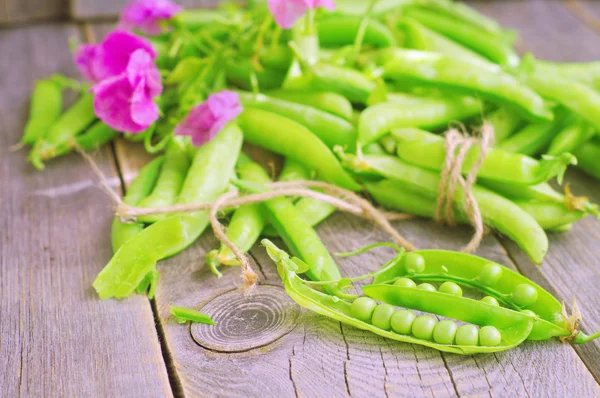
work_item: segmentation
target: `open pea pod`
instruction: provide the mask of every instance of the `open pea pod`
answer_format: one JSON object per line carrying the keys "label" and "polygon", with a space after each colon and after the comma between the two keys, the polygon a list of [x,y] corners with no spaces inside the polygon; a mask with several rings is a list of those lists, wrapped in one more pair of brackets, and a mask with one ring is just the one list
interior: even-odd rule
{"label": "open pea pod", "polygon": [[[571,332],[562,313],[562,304],[547,291],[524,276],[508,268],[484,258],[464,253],[442,250],[419,250],[406,255],[393,267],[375,277],[374,283],[379,284],[386,282],[391,282],[401,277],[407,277],[418,282],[450,281],[479,290],[487,295],[495,298],[507,307],[513,310],[531,310],[537,315],[529,340],[544,340],[553,337],[569,336]],[[418,263],[423,265],[416,267],[410,265],[415,261],[409,256],[420,257]],[[455,317],[442,311],[437,314]],[[472,320],[462,319],[466,321],[476,323]],[[489,311],[493,311],[487,307],[483,307]],[[455,304],[448,304],[449,308]],[[527,292],[524,296],[523,291]]]}
{"label": "open pea pod", "polygon": [[287,253],[279,249],[271,242],[267,240],[261,241],[266,247],[269,255],[277,265],[278,272],[283,281],[285,290],[294,301],[303,307],[322,315],[353,326],[363,330],[367,330],[384,337],[403,342],[422,345],[442,351],[463,354],[488,353],[502,351],[515,347],[523,342],[530,334],[533,323],[533,317],[526,314],[520,314],[515,318],[515,322],[511,324],[507,322],[506,327],[501,330],[502,340],[498,346],[463,346],[452,344],[440,344],[432,341],[419,339],[413,336],[400,334],[379,328],[369,323],[361,321],[353,316],[350,303],[333,296],[322,293],[308,286],[296,273],[300,271],[298,259],[289,257]]}

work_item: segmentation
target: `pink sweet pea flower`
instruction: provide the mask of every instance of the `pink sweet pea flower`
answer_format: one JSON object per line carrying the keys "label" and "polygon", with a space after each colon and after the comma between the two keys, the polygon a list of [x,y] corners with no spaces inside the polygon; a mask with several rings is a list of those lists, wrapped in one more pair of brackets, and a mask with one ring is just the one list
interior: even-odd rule
{"label": "pink sweet pea flower", "polygon": [[83,45],[74,53],[74,61],[84,77],[93,82],[99,82],[107,78],[119,75],[125,71],[128,65],[132,53],[140,49],[144,50],[152,59],[156,58],[156,53],[148,40],[126,31],[117,29],[109,33],[101,44]]}
{"label": "pink sweet pea flower", "polygon": [[333,0],[268,0],[268,7],[276,22],[282,29],[290,29],[300,17],[304,15],[309,8],[314,9],[320,7],[325,7],[331,11],[335,10],[335,4]]}
{"label": "pink sweet pea flower", "polygon": [[182,7],[168,0],[136,0],[129,4],[124,10],[120,19],[119,26],[125,29],[134,30],[138,30],[149,35],[156,35],[160,34],[162,30],[160,25],[160,21],[172,18],[176,14],[182,11]]}
{"label": "pink sweet pea flower", "polygon": [[229,122],[234,119],[241,113],[243,109],[240,103],[238,93],[225,90],[220,92],[209,95],[206,101],[192,108],[188,114],[176,127],[174,131],[174,135],[191,136],[193,145],[200,146],[212,140],[223,127]]}
{"label": "pink sweet pea flower", "polygon": [[143,49],[138,49],[132,53],[124,72],[119,75],[110,77],[95,85],[91,91],[95,93],[94,102],[95,114],[105,123],[116,130],[131,133],[138,133],[143,131],[159,118],[159,109],[153,98],[161,94],[162,88],[160,73],[154,63],[152,55]]}

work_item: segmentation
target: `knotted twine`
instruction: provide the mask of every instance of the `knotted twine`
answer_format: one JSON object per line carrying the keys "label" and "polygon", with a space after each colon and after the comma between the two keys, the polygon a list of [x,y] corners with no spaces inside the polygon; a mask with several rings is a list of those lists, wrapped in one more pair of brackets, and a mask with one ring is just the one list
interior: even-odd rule
{"label": "knotted twine", "polygon": [[[445,221],[450,227],[455,225],[453,210],[456,200],[458,183],[462,187],[464,198],[463,208],[469,220],[475,231],[470,241],[462,251],[469,253],[477,249],[484,235],[484,228],[483,219],[477,202],[472,192],[472,188],[476,180],[478,172],[493,142],[494,136],[493,126],[485,121],[481,128],[474,131],[476,135],[470,135],[455,128],[450,128],[446,135],[445,145],[446,157],[441,174],[441,178],[436,206],[435,220],[439,222]],[[479,155],[468,174],[466,180],[462,175],[463,164],[469,151],[474,145],[479,145]]]}

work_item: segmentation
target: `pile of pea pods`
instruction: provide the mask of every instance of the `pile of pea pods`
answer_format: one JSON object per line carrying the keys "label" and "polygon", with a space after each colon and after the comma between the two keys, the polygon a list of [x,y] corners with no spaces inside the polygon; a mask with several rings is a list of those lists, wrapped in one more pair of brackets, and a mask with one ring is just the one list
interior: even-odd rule
{"label": "pile of pea pods", "polygon": [[[446,154],[445,132],[453,126],[476,132],[484,125],[493,127],[494,141],[478,171],[472,191],[486,226],[515,241],[534,262],[541,265],[549,247],[546,231],[568,232],[573,223],[589,215],[599,217],[598,206],[570,191],[562,179],[568,167],[576,167],[600,181],[600,63],[560,63],[538,60],[531,54],[520,57],[513,48],[518,35],[466,5],[448,0],[365,1],[337,0],[335,12],[322,8],[310,11],[289,30],[277,26],[264,1],[249,1],[246,7],[229,4],[215,10],[186,10],[164,23],[163,34],[146,37],[154,47],[164,89],[158,101],[161,117],[140,135],[116,131],[95,116],[90,88],[58,74],[38,82],[32,94],[31,113],[21,143],[32,146],[28,159],[39,170],[47,161],[77,149],[94,150],[117,138],[135,141],[156,157],[141,169],[122,200],[130,206],[152,208],[214,201],[231,188],[265,187],[275,176],[241,150],[243,143],[261,147],[285,158],[283,167],[276,175],[277,181],[319,180],[371,197],[378,206],[434,219]],[[373,284],[362,286],[362,297],[349,292],[348,286],[362,278],[344,279],[335,261],[313,228],[337,210],[334,205],[311,198],[280,197],[234,209],[229,215],[226,237],[244,253],[262,238],[290,296],[301,305],[326,316],[387,337],[455,353],[493,352],[514,347],[526,340],[544,340],[555,336],[579,344],[599,336],[585,336],[565,313],[559,301],[535,283],[505,267],[469,254],[437,250],[402,252],[373,275]],[[207,211],[144,215],[133,221],[115,218],[112,225],[113,256],[93,283],[100,298],[125,298],[137,292],[153,297],[159,277],[156,262],[181,252],[199,238],[211,222]],[[208,142],[196,148],[187,137],[173,135],[173,129],[191,109],[215,91],[234,89],[244,110]],[[220,278],[220,267],[241,265],[229,247],[222,245],[206,255],[206,264]],[[457,222],[471,223],[464,209],[467,194],[458,186],[453,209]],[[461,171],[466,175],[478,160],[480,148],[473,146],[467,153]],[[74,104],[64,111],[62,97],[65,88],[82,93]],[[265,239],[280,236],[293,257]],[[462,296],[465,287],[483,296],[475,299]]]}

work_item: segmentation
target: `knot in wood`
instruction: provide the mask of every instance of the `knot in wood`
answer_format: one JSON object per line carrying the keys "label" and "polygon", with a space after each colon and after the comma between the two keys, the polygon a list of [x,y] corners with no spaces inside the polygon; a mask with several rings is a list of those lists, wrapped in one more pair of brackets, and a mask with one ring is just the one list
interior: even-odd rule
{"label": "knot in wood", "polygon": [[257,287],[253,294],[246,296],[238,289],[230,291],[216,297],[203,306],[200,311],[210,315],[215,322],[213,326],[194,323],[191,327],[191,334],[196,343],[203,347],[214,351],[232,353],[246,351],[267,345],[272,343],[291,331],[295,326],[300,310],[298,306],[292,301],[282,288],[274,286],[262,285]]}

